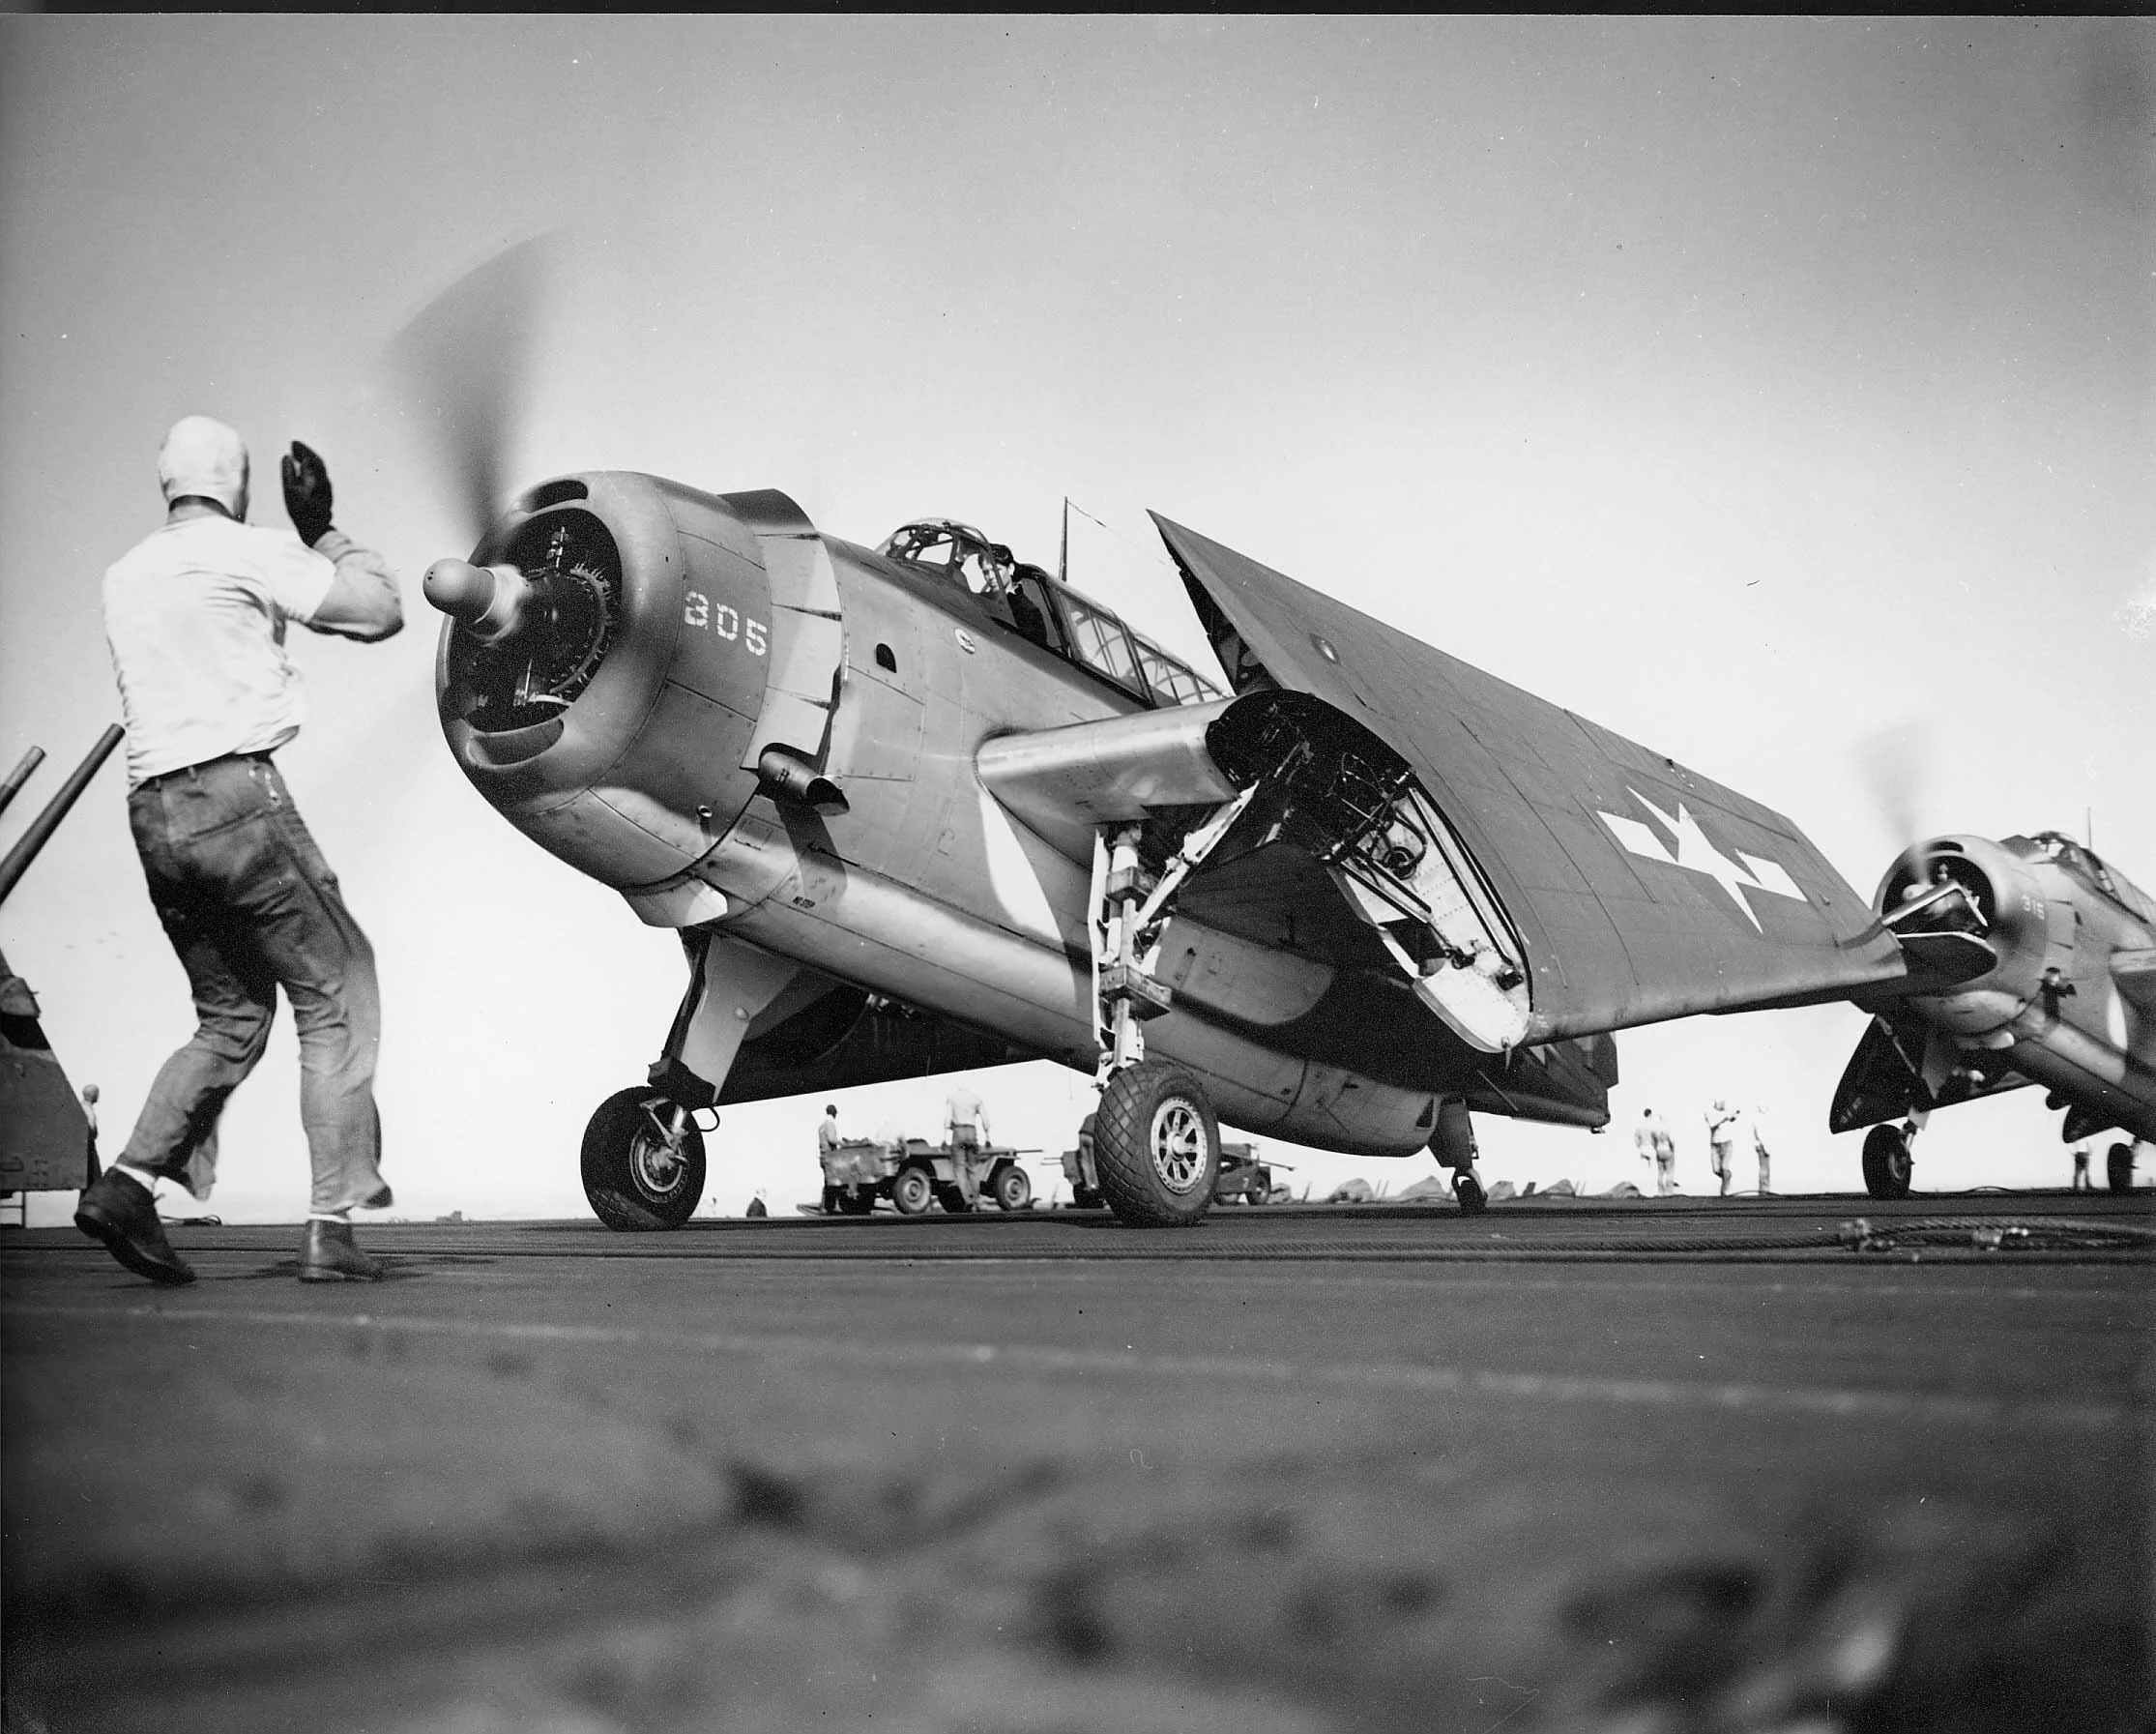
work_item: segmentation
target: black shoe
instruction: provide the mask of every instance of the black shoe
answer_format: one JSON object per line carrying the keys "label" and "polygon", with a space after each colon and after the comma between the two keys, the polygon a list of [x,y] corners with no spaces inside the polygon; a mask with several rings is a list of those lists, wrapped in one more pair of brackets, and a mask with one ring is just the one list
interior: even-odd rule
{"label": "black shoe", "polygon": [[193,1282],[196,1274],[169,1244],[150,1190],[116,1167],[102,1174],[80,1195],[73,1221],[83,1233],[101,1242],[122,1266],[153,1281],[176,1286]]}
{"label": "black shoe", "polygon": [[311,1220],[306,1223],[301,1250],[299,1279],[304,1282],[332,1281],[370,1281],[380,1279],[384,1273],[383,1263],[358,1249],[351,1225],[347,1222]]}

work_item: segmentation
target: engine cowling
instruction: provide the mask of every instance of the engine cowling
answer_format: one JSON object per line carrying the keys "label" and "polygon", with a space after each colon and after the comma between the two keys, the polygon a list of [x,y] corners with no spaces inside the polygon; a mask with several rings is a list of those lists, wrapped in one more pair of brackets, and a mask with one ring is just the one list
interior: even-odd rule
{"label": "engine cowling", "polygon": [[1953,934],[1982,942],[1993,955],[1992,967],[1942,993],[1911,996],[1932,1022],[1960,1038],[1977,1041],[2003,1030],[2044,990],[2047,970],[2071,964],[2073,946],[2072,910],[2051,898],[2025,863],[1999,843],[1972,835],[1935,838],[1905,852],[1882,878],[1873,904],[1883,923],[1915,951],[1931,936]]}
{"label": "engine cowling", "polygon": [[664,880],[705,855],[759,789],[752,739],[766,701],[772,652],[772,593],[753,518],[734,502],[649,476],[602,471],[560,478],[530,490],[464,561],[440,561],[425,577],[426,596],[447,617],[437,655],[437,703],[443,729],[459,767],[486,799],[541,846],[602,882],[622,890]]}

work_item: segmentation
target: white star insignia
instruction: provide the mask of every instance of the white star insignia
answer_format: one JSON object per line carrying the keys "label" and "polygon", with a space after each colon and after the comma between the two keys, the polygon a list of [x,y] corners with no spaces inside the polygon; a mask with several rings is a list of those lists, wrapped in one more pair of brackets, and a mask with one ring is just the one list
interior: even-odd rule
{"label": "white star insignia", "polygon": [[1628,852],[1640,857],[1704,874],[1721,884],[1756,929],[1764,929],[1744,893],[1761,892],[1804,901],[1805,895],[1779,862],[1735,851],[1735,860],[1716,849],[1680,801],[1672,816],[1633,789],[1627,792],[1665,825],[1676,841],[1674,853],[1655,831],[1645,823],[1597,809],[1597,813]]}

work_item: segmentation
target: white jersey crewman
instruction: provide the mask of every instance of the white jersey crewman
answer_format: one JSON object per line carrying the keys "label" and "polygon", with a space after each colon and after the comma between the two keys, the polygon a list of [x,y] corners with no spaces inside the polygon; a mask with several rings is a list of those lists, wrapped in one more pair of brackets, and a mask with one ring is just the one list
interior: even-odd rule
{"label": "white jersey crewman", "polygon": [[193,1036],[159,1071],[123,1153],[80,1196],[74,1221],[127,1268],[157,1282],[186,1283],[194,1274],[167,1241],[152,1195],[158,1179],[173,1180],[205,1198],[213,1182],[220,1110],[263,1055],[280,989],[291,1006],[301,1043],[301,1110],[313,1178],[298,1273],[303,1281],[374,1279],[382,1267],[355,1246],[348,1212],[388,1206],[374,1089],[381,1010],[373,955],[273,756],[298,734],[306,715],[298,671],[284,650],[288,626],[371,642],[393,636],[403,625],[398,584],[384,560],[331,526],[332,487],[323,460],[296,441],[281,469],[291,532],[248,524],[249,455],[236,430],[208,417],[188,416],[168,431],[157,461],[166,521],[105,572],[104,623],[128,737],[129,821],[152,902],[189,982],[198,1022]]}
{"label": "white jersey crewman", "polygon": [[947,1121],[950,1146],[954,1154],[976,1152],[989,1140],[990,1131],[984,1103],[979,1092],[969,1083],[961,1083],[952,1089],[947,1099]]}

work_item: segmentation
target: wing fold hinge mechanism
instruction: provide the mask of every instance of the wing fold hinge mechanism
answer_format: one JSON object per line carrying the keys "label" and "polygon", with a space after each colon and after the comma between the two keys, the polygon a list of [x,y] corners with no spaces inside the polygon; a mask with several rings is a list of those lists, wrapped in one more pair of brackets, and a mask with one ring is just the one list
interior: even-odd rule
{"label": "wing fold hinge mechanism", "polygon": [[1211,809],[1188,832],[1156,876],[1146,871],[1140,848],[1147,827],[1134,822],[1098,826],[1095,835],[1091,938],[1100,1078],[1144,1058],[1143,1023],[1170,1010],[1174,991],[1155,978],[1162,932],[1180,888],[1231,830],[1259,791],[1255,783]]}
{"label": "wing fold hinge mechanism", "polygon": [[1363,805],[1361,822],[1344,833],[1326,860],[1335,883],[1431,1009],[1465,1041],[1488,1053],[1509,1050],[1528,1035],[1531,1000],[1521,947],[1444,821],[1411,776],[1399,779],[1382,803]]}
{"label": "wing fold hinge mechanism", "polygon": [[1305,693],[1255,693],[1238,699],[1208,733],[1214,756],[1238,782],[1255,776],[1265,791],[1252,828],[1306,850],[1323,865],[1351,907],[1373,930],[1390,961],[1438,1017],[1470,1046],[1489,1053],[1506,1052],[1526,1040],[1531,1024],[1530,980],[1525,948],[1492,886],[1406,760],[1346,715]]}

